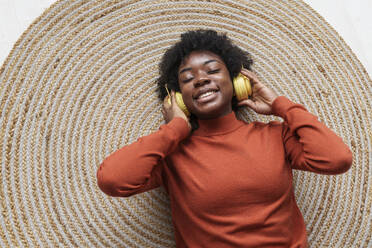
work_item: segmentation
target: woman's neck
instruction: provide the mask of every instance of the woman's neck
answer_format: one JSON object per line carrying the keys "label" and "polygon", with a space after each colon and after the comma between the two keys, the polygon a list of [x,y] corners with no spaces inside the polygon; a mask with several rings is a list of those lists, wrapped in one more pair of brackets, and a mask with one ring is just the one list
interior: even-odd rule
{"label": "woman's neck", "polygon": [[245,123],[237,119],[234,111],[231,111],[231,112],[225,115],[212,119],[199,119],[197,120],[199,127],[195,130],[193,134],[199,136],[205,136],[218,135],[230,132],[236,129]]}

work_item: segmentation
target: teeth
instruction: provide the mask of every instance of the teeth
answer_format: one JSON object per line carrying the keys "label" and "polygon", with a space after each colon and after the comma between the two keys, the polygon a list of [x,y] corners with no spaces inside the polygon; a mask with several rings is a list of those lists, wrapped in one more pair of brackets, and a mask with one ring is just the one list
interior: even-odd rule
{"label": "teeth", "polygon": [[214,91],[211,91],[204,93],[199,96],[198,98],[201,98],[206,97],[214,93]]}

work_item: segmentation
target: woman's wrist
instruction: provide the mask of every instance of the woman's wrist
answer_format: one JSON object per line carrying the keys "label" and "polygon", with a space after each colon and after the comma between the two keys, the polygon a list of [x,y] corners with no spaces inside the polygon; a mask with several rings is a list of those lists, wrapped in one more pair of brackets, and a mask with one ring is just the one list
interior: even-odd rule
{"label": "woman's wrist", "polygon": [[[188,134],[190,134],[191,133],[192,127],[189,121],[189,120],[179,116],[177,116],[173,118],[172,121],[174,120],[178,120],[175,122],[179,122],[187,124],[185,125],[179,125],[179,128],[183,131],[181,132],[186,133],[186,129]],[[186,127],[187,125],[187,128]]]}

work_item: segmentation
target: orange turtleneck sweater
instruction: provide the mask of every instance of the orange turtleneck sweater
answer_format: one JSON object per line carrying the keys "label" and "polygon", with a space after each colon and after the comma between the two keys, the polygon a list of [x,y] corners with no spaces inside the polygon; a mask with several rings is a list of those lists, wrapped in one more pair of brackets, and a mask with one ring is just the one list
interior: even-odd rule
{"label": "orange turtleneck sweater", "polygon": [[115,151],[103,161],[97,172],[98,185],[102,191],[109,195],[126,197],[163,186],[169,194],[177,247],[216,247],[220,248],[243,247],[307,247],[307,236],[303,217],[296,203],[292,183],[292,169],[297,169],[324,174],[336,174],[345,172],[351,167],[352,155],[349,149],[337,135],[320,122],[300,104],[295,104],[283,96],[279,96],[272,105],[274,115],[282,117],[284,122],[273,121],[269,123],[256,122],[248,123],[236,119],[234,112],[214,120],[199,120],[199,128],[190,135],[186,121],[181,118],[175,118],[167,124],[161,125],[159,130]]}

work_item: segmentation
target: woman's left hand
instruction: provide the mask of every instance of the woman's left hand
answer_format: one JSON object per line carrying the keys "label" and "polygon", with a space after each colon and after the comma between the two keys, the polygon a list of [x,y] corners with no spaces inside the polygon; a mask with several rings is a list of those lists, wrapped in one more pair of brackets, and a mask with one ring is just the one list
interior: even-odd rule
{"label": "woman's left hand", "polygon": [[272,104],[278,96],[274,91],[266,86],[261,82],[259,80],[256,75],[252,72],[246,69],[241,69],[241,73],[249,78],[251,84],[252,90],[252,95],[249,99],[240,101],[237,106],[247,106],[253,110],[257,113],[261,114],[268,115],[272,114]]}

